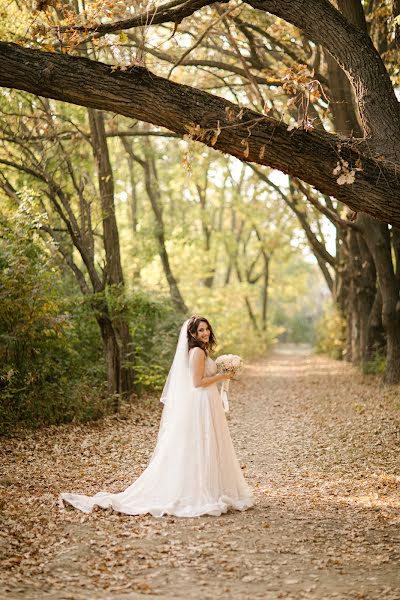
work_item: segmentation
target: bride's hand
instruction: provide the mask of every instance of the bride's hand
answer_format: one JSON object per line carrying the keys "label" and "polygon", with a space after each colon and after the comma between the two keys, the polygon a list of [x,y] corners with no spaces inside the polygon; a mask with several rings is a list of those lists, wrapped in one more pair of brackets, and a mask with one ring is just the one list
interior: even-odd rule
{"label": "bride's hand", "polygon": [[229,380],[233,377],[233,373],[225,373],[220,375],[221,379],[221,381],[225,380]]}

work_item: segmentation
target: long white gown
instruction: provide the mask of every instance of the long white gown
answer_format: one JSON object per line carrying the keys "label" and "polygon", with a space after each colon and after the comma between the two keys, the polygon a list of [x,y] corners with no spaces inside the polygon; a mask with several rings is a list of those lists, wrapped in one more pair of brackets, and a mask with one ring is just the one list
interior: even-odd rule
{"label": "long white gown", "polygon": [[[112,507],[115,511],[130,515],[137,515],[149,513],[155,517],[161,517],[166,514],[182,517],[198,517],[202,515],[218,516],[227,512],[229,508],[242,511],[254,505],[254,496],[244,477],[233,446],[225,414],[217,385],[213,384],[205,387],[194,388],[188,413],[186,413],[184,429],[166,432],[167,427],[161,422],[155,449],[145,470],[130,486],[120,493],[100,492],[93,496],[67,493],[60,494],[60,498],[85,513],[89,513],[95,505],[105,508]],[[212,376],[218,371],[215,362],[207,355],[205,366],[205,376]],[[192,368],[193,348],[189,354],[189,368]]]}

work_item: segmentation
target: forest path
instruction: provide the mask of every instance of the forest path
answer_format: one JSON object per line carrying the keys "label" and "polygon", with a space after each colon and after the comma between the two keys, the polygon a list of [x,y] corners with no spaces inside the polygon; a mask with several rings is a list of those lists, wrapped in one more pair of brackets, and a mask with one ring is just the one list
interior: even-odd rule
{"label": "forest path", "polygon": [[400,512],[398,443],[400,427],[400,391],[383,387],[375,377],[364,378],[350,365],[285,347],[267,359],[248,364],[240,380],[232,384],[228,421],[236,451],[245,475],[256,494],[256,506],[246,511],[192,519],[140,517],[131,517],[99,509],[88,515],[57,506],[56,499],[60,491],[96,492],[102,490],[121,491],[142,472],[154,448],[161,410],[157,403],[145,404],[117,419],[111,417],[85,426],[67,425],[19,435],[2,442],[3,463],[0,547],[2,561],[0,599],[102,600],[173,599],[298,599],[400,600]]}

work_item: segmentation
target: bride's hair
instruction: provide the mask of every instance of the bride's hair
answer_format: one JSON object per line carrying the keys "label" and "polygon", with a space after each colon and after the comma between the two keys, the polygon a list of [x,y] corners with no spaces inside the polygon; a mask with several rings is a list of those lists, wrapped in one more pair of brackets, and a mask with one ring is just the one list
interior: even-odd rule
{"label": "bride's hair", "polygon": [[[207,351],[212,351],[216,345],[217,342],[211,326],[209,322],[205,317],[194,315],[189,320],[187,327],[188,346],[189,350],[194,347],[199,347],[207,353]],[[197,331],[198,327],[201,322],[204,322],[208,325],[210,332],[209,340],[207,344],[205,344],[201,341],[197,339]]]}

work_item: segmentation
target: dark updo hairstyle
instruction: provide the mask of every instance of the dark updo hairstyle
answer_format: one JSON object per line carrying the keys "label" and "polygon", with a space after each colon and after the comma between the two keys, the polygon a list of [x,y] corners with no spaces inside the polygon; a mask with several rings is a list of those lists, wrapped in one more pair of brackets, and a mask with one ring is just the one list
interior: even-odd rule
{"label": "dark updo hairstyle", "polygon": [[[211,326],[208,320],[204,317],[196,315],[193,315],[190,319],[187,328],[188,346],[189,350],[195,347],[199,347],[204,350],[206,354],[210,351],[212,351],[216,345],[217,342]],[[192,337],[197,335],[197,331],[198,327],[201,322],[205,322],[208,326],[210,331],[209,342],[205,344],[201,341],[196,338],[198,337]]]}

